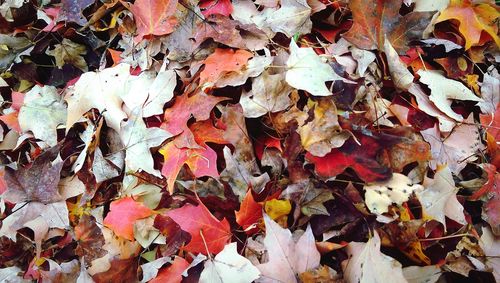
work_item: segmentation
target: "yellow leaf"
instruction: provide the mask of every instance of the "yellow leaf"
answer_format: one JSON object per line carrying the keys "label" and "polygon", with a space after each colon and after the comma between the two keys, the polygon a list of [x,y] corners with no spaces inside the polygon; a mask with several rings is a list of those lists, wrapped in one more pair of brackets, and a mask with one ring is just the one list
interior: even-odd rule
{"label": "yellow leaf", "polygon": [[288,215],[291,211],[291,204],[289,200],[282,200],[274,199],[265,202],[264,207],[266,214],[272,219],[282,226],[286,225],[286,219]]}

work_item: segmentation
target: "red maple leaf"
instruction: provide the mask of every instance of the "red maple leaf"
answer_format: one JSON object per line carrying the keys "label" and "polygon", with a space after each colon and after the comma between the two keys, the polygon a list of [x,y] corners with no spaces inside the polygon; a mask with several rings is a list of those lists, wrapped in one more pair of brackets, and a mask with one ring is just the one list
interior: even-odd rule
{"label": "red maple leaf", "polygon": [[152,210],[145,206],[141,203],[137,202],[131,197],[127,197],[111,202],[110,211],[107,215],[104,220],[104,225],[112,230],[116,235],[132,241],[134,240],[133,229],[134,224],[136,220],[148,217],[154,213]]}
{"label": "red maple leaf", "polygon": [[207,252],[216,254],[223,250],[224,246],[231,240],[232,235],[228,221],[225,218],[221,221],[211,214],[204,204],[200,202],[198,206],[187,204],[180,208],[168,212],[167,215],[175,221],[182,229],[191,235],[191,241],[183,249],[190,252],[207,254]]}
{"label": "red maple leaf", "polygon": [[251,190],[248,190],[246,195],[241,204],[239,211],[235,212],[236,217],[236,221],[245,231],[249,235],[255,234],[258,230],[256,225],[263,217],[262,210],[263,206],[255,201]]}

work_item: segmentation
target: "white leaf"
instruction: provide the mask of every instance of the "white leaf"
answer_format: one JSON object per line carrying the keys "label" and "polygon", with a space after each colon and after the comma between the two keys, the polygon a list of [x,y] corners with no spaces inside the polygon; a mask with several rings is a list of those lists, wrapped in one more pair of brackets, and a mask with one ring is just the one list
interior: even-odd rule
{"label": "white leaf", "polygon": [[486,257],[486,264],[493,270],[493,274],[497,282],[500,282],[500,239],[494,235],[489,227],[483,227],[482,229],[483,233],[480,240],[479,245],[483,250]]}
{"label": "white leaf", "polygon": [[137,112],[133,113],[131,118],[123,125],[123,128],[120,134],[122,141],[126,149],[126,155],[125,159],[126,171],[133,171],[133,172],[141,170],[159,177],[161,177],[161,173],[158,170],[154,169],[154,162],[149,148],[159,146],[165,140],[173,136],[166,131],[157,127],[147,128],[141,116],[137,113],[139,110]]}
{"label": "white leaf", "polygon": [[162,257],[142,265],[141,266],[143,277],[141,281],[143,283],[147,282],[152,279],[156,277],[160,268],[166,263],[172,263],[172,261],[170,257]]}
{"label": "white leaf", "polygon": [[261,272],[263,277],[258,282],[297,282],[296,275],[319,266],[321,257],[316,247],[314,237],[312,233],[312,229],[308,226],[307,230],[299,239],[296,244],[292,238],[292,233],[287,229],[282,228],[268,216],[264,213],[264,218],[266,229],[266,236],[264,239],[264,244],[268,252],[269,258],[269,262],[256,266]]}
{"label": "white leaf", "polygon": [[421,185],[417,184],[413,185],[411,180],[407,176],[397,173],[393,173],[392,178],[385,182],[368,185],[364,186],[365,194],[365,201],[369,210],[373,213],[380,214],[384,213],[388,211],[388,206],[395,202],[399,206],[404,202],[408,201],[409,196],[415,191],[423,189]]}
{"label": "white leaf", "polygon": [[237,243],[231,243],[226,245],[222,251],[217,254],[213,260],[211,259],[207,260],[204,265],[204,269],[200,276],[200,282],[205,283],[249,283],[259,278],[260,274],[259,270],[246,258],[238,254],[237,249]]}
{"label": "white leaf", "polygon": [[264,115],[270,112],[272,113],[284,110],[291,105],[291,101],[289,95],[292,89],[283,79],[284,78],[283,74],[269,74],[268,72],[264,72],[263,74],[253,80],[251,92],[243,91],[240,101],[245,117],[250,118],[256,118]]}
{"label": "white leaf", "polygon": [[271,28],[272,31],[284,33],[287,37],[291,37],[298,33],[299,34],[306,34],[310,32],[312,27],[312,23],[310,19],[311,9],[305,0],[281,0],[280,2],[281,8],[273,12],[267,17],[266,22],[267,26]]}
{"label": "white leaf", "polygon": [[451,118],[455,119],[457,121],[463,121],[462,116],[454,112],[451,107],[452,100],[459,100],[482,101],[482,99],[474,95],[474,93],[460,82],[446,78],[441,74],[435,71],[431,71],[419,70],[418,73],[421,82],[427,85],[431,91],[429,98],[436,106],[440,110]]}
{"label": "white leaf", "polygon": [[442,271],[438,266],[434,265],[428,266],[410,266],[403,268],[403,273],[405,277],[409,283],[434,283],[438,280],[441,275]]}
{"label": "white leaf", "polygon": [[153,72],[150,71],[141,73],[139,76],[130,76],[124,87],[124,91],[120,96],[129,109],[135,109],[139,107],[143,108],[142,113],[143,117],[149,117],[163,113],[163,106],[172,99],[174,90],[176,86],[176,73],[172,70],[168,70],[166,71],[160,71],[157,75]]}
{"label": "white leaf", "polygon": [[391,257],[384,254],[380,251],[381,241],[379,235],[375,232],[373,237],[369,239],[367,243],[357,242],[350,242],[346,249],[350,258],[342,262],[342,265],[344,273],[344,279],[348,282],[373,283],[399,283],[408,282],[403,275],[402,267],[400,263]]}
{"label": "white leaf", "polygon": [[458,174],[468,163],[477,159],[476,153],[484,148],[480,140],[480,135],[477,126],[474,125],[472,114],[464,123],[455,127],[450,134],[442,136],[437,126],[421,131],[421,133],[425,141],[431,145],[432,160],[428,163],[432,169],[436,169],[438,165],[447,164],[453,173]]}
{"label": "white leaf", "polygon": [[479,102],[478,105],[483,113],[487,114],[491,114],[495,113],[497,106],[500,102],[500,76],[497,70],[494,68],[491,74],[485,74],[483,78],[483,82],[481,84],[481,95],[484,101]]}
{"label": "white leaf", "polygon": [[336,74],[330,65],[322,61],[320,57],[316,54],[312,48],[299,48],[293,39],[290,43],[290,56],[287,61],[286,83],[297,89],[305,90],[313,95],[320,96],[328,96],[332,94],[325,85],[326,81],[342,80],[346,81],[345,79]]}
{"label": "white leaf", "polygon": [[55,146],[57,143],[57,134],[56,130],[57,126],[66,122],[67,110],[61,96],[57,93],[57,89],[52,86],[46,86],[42,87],[38,86],[34,86],[25,96],[23,105],[20,110],[18,118],[20,127],[22,131],[32,131],[35,137],[45,142],[50,146]]}
{"label": "white leaf", "polygon": [[419,200],[422,205],[423,212],[425,216],[432,218],[443,224],[446,232],[446,227],[445,216],[461,224],[466,225],[467,223],[463,212],[464,208],[457,199],[456,194],[458,190],[455,186],[452,174],[448,166],[439,166],[435,174],[434,179],[426,178],[424,181],[425,190],[416,193]]}

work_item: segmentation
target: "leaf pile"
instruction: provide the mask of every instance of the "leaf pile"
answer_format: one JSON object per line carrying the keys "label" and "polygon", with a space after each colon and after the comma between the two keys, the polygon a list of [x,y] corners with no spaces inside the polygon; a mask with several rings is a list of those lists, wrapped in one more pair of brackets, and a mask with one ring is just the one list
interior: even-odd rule
{"label": "leaf pile", "polygon": [[435,282],[500,282],[500,152],[499,9],[493,1],[451,0],[337,0],[83,0],[39,1],[8,0],[0,5],[0,281],[7,282]]}

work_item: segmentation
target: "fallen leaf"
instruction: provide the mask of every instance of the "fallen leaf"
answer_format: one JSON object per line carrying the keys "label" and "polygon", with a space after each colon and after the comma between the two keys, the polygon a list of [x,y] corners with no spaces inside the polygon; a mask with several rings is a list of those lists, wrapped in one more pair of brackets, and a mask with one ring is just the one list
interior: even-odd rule
{"label": "fallen leaf", "polygon": [[86,47],[85,46],[64,38],[60,44],[55,45],[54,49],[46,51],[46,54],[55,57],[56,61],[56,67],[62,68],[66,64],[70,64],[78,68],[84,72],[87,72],[88,70],[87,64],[83,56],[87,53]]}
{"label": "fallen leaf", "polygon": [[248,61],[253,55],[249,52],[245,50],[240,49],[235,51],[232,49],[225,49],[217,48],[214,52],[206,58],[204,62],[205,68],[200,74],[200,84],[204,84],[209,83],[213,84],[220,78],[224,75],[230,72],[239,71],[243,68]]}
{"label": "fallen leaf", "polygon": [[284,74],[271,74],[266,71],[252,81],[252,88],[249,92],[244,91],[240,99],[240,103],[243,109],[245,117],[250,118],[256,118],[264,115],[268,113],[275,113],[286,109],[291,105],[291,101],[289,95],[292,89],[284,80]]}
{"label": "fallen leaf", "polygon": [[303,48],[299,48],[293,39],[290,43],[290,56],[286,62],[287,70],[285,79],[287,83],[294,88],[304,90],[316,96],[328,96],[332,95],[331,91],[324,85],[326,81],[347,80],[336,74],[332,67],[321,59],[311,47]]}
{"label": "fallen leaf", "polygon": [[452,132],[443,136],[440,132],[437,125],[421,132],[423,139],[429,143],[431,147],[431,151],[432,159],[429,164],[432,169],[436,169],[440,164],[447,164],[453,173],[458,174],[468,163],[477,159],[476,153],[483,148],[480,139],[478,128],[474,125],[472,115],[463,122],[466,122],[453,128]]}
{"label": "fallen leaf", "polygon": [[424,216],[430,219],[434,219],[443,224],[446,230],[445,216],[463,225],[467,224],[464,214],[464,208],[457,199],[456,194],[458,190],[455,185],[451,171],[448,166],[438,167],[433,179],[427,178],[424,181],[423,185],[426,189],[416,192],[417,197],[421,203]]}
{"label": "fallen leaf", "polygon": [[374,236],[369,239],[367,243],[355,242],[350,242],[347,247],[348,259],[342,262],[342,268],[344,272],[344,280],[351,282],[386,282],[390,283],[403,282],[407,282],[404,276],[401,264],[393,258],[386,255],[380,251],[381,241],[377,232],[374,232]]}
{"label": "fallen leaf", "polygon": [[191,235],[191,241],[183,249],[190,252],[206,254],[211,253],[216,254],[223,250],[225,245],[230,241],[232,235],[228,221],[224,218],[221,222],[214,216],[210,212],[203,203],[200,202],[198,206],[187,204],[180,208],[167,212],[167,216],[173,219],[182,229]]}
{"label": "fallen leaf", "polygon": [[200,282],[213,283],[230,283],[234,282],[241,283],[250,283],[259,278],[260,274],[259,270],[246,258],[238,254],[236,243],[232,243],[225,245],[224,249],[215,256],[214,259],[208,259],[204,264],[204,268],[199,278]]}
{"label": "fallen leaf", "polygon": [[498,238],[487,228],[483,227],[482,230],[483,233],[480,239],[479,244],[483,250],[486,258],[486,263],[492,270],[496,281],[500,280],[500,274],[499,270],[500,266],[500,252],[499,254],[500,248],[500,242]]}
{"label": "fallen leaf", "polygon": [[391,45],[400,53],[406,51],[408,48],[407,44],[411,41],[421,39],[423,30],[427,27],[430,19],[431,13],[423,12],[413,12],[409,13],[404,16],[400,16],[399,11],[403,0],[397,0],[383,1],[379,0],[374,2],[366,0],[354,0],[349,2],[349,6],[353,14],[353,25],[350,30],[341,36],[362,49],[371,50],[376,49],[383,50],[386,37]]}
{"label": "fallen leaf", "polygon": [[283,282],[298,282],[296,278],[297,275],[311,269],[318,267],[320,263],[320,255],[315,245],[315,240],[310,225],[301,237],[295,243],[292,237],[292,233],[288,230],[282,228],[268,216],[264,214],[264,219],[266,227],[266,236],[264,239],[264,244],[268,252],[269,258],[268,262],[256,266],[262,274],[262,280],[273,280]]}
{"label": "fallen leaf", "polygon": [[59,146],[51,148],[39,155],[29,167],[25,167],[14,170],[9,167],[5,167],[5,174],[4,178],[7,185],[7,191],[1,195],[4,199],[13,203],[18,203],[26,201],[30,202],[33,201],[48,204],[60,201],[63,199],[58,190],[58,184],[60,180],[60,173],[64,163],[59,156]]}
{"label": "fallen leaf", "polygon": [[130,116],[128,121],[122,125],[122,129],[120,136],[123,144],[126,149],[125,165],[126,171],[136,172],[137,171],[142,170],[159,177],[161,176],[160,172],[154,168],[154,162],[149,148],[160,146],[163,142],[163,141],[173,136],[170,133],[157,127],[147,128],[138,110]]}
{"label": "fallen leaf", "polygon": [[134,199],[130,197],[125,197],[118,200],[111,202],[110,211],[104,219],[103,224],[111,229],[117,236],[122,237],[128,240],[132,241],[134,240],[133,227],[135,222],[139,219],[145,218],[151,216],[153,213],[153,211],[145,206],[141,203],[134,201]]}
{"label": "fallen leaf", "polygon": [[242,201],[240,205],[240,209],[237,211],[235,211],[236,221],[244,230],[246,234],[251,235],[257,232],[258,230],[257,226],[263,217],[263,213],[262,212],[263,206],[255,201],[253,197],[252,190],[248,190],[246,196]]}
{"label": "fallen leaf", "polygon": [[50,146],[55,146],[57,143],[57,126],[66,124],[67,109],[62,100],[62,98],[57,92],[57,88],[50,86],[34,86],[29,92],[25,94],[24,101],[20,109],[18,119],[20,127],[23,132],[32,131],[35,137],[45,142]]}
{"label": "fallen leaf", "polygon": [[352,168],[360,178],[366,182],[374,182],[387,180],[393,175],[390,169],[380,164],[376,159],[382,148],[377,140],[367,136],[362,136],[360,140],[361,146],[352,139],[346,141],[344,145],[339,148],[335,148],[329,153],[322,157],[316,157],[309,153],[306,154],[306,160],[315,165],[315,172],[320,176],[327,179],[333,178],[343,172],[348,168]]}
{"label": "fallen leaf", "polygon": [[[185,270],[189,267],[189,263],[181,257],[176,256],[170,266],[160,269],[156,277],[149,281],[149,283],[180,283],[182,280],[182,275]],[[143,278],[143,282],[145,282],[144,280]]]}
{"label": "fallen leaf", "polygon": [[312,24],[310,17],[312,9],[309,6],[307,1],[303,0],[280,0],[280,8],[272,12],[266,17],[265,22],[268,27],[275,32],[280,32],[290,37],[294,36],[296,34],[308,34],[311,30]]}
{"label": "fallen leaf", "polygon": [[172,33],[177,22],[175,15],[178,2],[177,0],[162,0],[158,1],[152,0],[139,0],[134,2],[129,8],[133,15],[137,26],[137,36],[133,39],[136,43],[140,42],[143,38],[150,36],[159,36]]}
{"label": "fallen leaf", "polygon": [[464,36],[466,44],[464,49],[468,50],[473,46],[479,45],[481,34],[484,31],[494,40],[496,45],[500,47],[500,39],[497,34],[499,28],[493,23],[500,15],[500,14],[495,7],[487,3],[474,4],[469,0],[450,0],[450,5],[442,11],[436,21],[438,23],[444,21],[453,19],[459,21],[459,31]]}
{"label": "fallen leaf", "polygon": [[409,196],[414,192],[418,192],[424,188],[418,184],[413,184],[411,180],[407,176],[397,173],[393,173],[391,179],[385,182],[369,184],[364,186],[365,194],[365,201],[370,212],[377,214],[382,214],[388,212],[388,206],[394,203],[400,206],[409,199]]}
{"label": "fallen leaf", "polygon": [[84,10],[95,2],[95,0],[86,0],[82,1],[76,0],[61,0],[61,4],[62,4],[60,12],[57,20],[60,21],[74,22],[81,26],[85,26],[87,24],[87,20],[83,14],[83,10]]}

